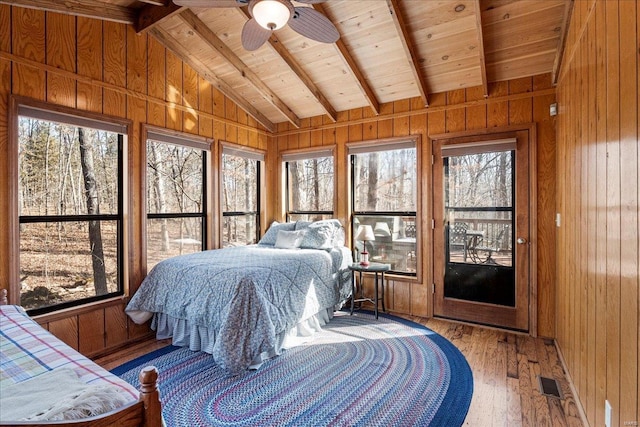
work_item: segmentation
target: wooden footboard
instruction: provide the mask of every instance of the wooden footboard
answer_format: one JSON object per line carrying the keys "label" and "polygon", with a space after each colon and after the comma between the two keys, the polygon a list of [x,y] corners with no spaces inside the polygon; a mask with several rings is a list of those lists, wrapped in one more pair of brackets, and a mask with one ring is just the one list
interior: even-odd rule
{"label": "wooden footboard", "polygon": [[[101,415],[74,421],[26,422],[22,422],[0,423],[3,426],[49,426],[62,425],[75,427],[80,426],[104,427],[111,426],[134,427],[161,427],[162,423],[161,406],[157,384],[158,374],[157,368],[153,366],[148,366],[143,368],[139,374],[139,389],[140,393],[138,402],[134,402],[122,407]],[[0,289],[0,305],[7,305],[7,293],[6,289]]]}

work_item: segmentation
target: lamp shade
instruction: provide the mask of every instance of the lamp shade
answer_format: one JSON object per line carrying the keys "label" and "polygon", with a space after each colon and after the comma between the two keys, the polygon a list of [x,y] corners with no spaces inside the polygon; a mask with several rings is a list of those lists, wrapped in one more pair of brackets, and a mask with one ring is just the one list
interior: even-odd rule
{"label": "lamp shade", "polygon": [[375,240],[375,235],[373,230],[371,226],[369,225],[361,225],[358,230],[357,236],[356,239],[362,241],[370,241]]}
{"label": "lamp shade", "polygon": [[277,30],[286,25],[290,18],[293,11],[290,3],[280,0],[261,0],[255,3],[254,3],[251,11],[252,15],[261,27],[270,30]]}
{"label": "lamp shade", "polygon": [[375,224],[374,231],[374,235],[387,237],[391,236],[391,232],[389,226],[386,222],[378,222]]}

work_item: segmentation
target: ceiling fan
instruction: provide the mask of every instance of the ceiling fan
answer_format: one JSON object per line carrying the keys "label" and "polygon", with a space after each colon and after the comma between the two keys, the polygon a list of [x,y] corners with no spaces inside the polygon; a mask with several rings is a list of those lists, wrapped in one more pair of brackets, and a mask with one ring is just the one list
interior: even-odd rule
{"label": "ceiling fan", "polygon": [[[243,47],[250,51],[256,50],[268,40],[272,32],[281,28],[288,24],[293,30],[306,37],[323,43],[334,43],[339,39],[340,35],[334,24],[324,15],[312,8],[306,7],[295,7],[290,0],[172,0],[176,5],[188,7],[208,7],[219,8],[248,6],[251,19],[244,24],[241,38]],[[300,3],[311,4],[321,3],[327,0],[295,0]]]}

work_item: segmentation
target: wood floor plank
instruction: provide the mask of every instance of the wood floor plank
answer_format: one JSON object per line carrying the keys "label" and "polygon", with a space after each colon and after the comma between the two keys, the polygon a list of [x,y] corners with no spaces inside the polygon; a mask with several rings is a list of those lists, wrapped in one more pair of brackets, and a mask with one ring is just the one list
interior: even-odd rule
{"label": "wood floor plank", "polygon": [[482,329],[477,329],[473,331],[474,338],[469,349],[465,354],[468,362],[472,368],[474,383],[474,391],[468,415],[467,416],[466,423],[471,426],[478,425],[481,419],[490,420],[491,413],[489,408],[491,401],[487,399],[488,390],[484,382],[484,354],[487,343],[486,335]]}
{"label": "wood floor plank", "polygon": [[147,340],[127,346],[119,351],[94,359],[101,366],[108,370],[114,369],[124,363],[171,344],[171,340],[167,339],[165,340]]}
{"label": "wood floor plank", "polygon": [[552,427],[548,404],[547,397],[540,393],[539,378],[541,374],[541,370],[540,363],[536,362],[529,362],[530,374],[530,378],[533,390],[531,399],[534,409],[535,420],[534,425],[538,427]]}
{"label": "wood floor plank", "polygon": [[529,360],[526,354],[518,352],[517,359],[518,357],[518,376],[519,382],[521,410],[522,416],[522,422],[523,426],[535,426],[535,409],[532,402],[534,390],[531,383],[531,378],[529,372]]}
{"label": "wood floor plank", "polygon": [[521,400],[519,384],[519,379],[516,377],[507,377],[507,396],[506,400],[507,412],[507,421],[506,425],[511,427],[512,426],[517,427],[522,426],[522,417]]}
{"label": "wood floor plank", "polygon": [[573,396],[571,390],[570,385],[566,377],[562,367],[559,363],[558,365],[553,365],[552,367],[554,378],[559,382],[564,398],[562,402],[562,406],[566,417],[575,417],[579,418],[579,413]]}
{"label": "wood floor plank", "polygon": [[538,362],[540,369],[540,375],[547,377],[552,377],[553,373],[552,372],[551,366],[549,363],[548,354],[545,342],[541,338],[534,341],[536,350],[536,354]]}
{"label": "wood floor plank", "polygon": [[507,406],[503,404],[507,398],[507,343],[503,335],[496,343],[494,355],[495,360],[494,364],[494,370],[490,375],[494,383],[494,392],[492,406],[493,408],[492,425],[499,426],[507,425]]}
{"label": "wood floor plank", "polygon": [[507,338],[507,345],[506,343],[507,351],[507,377],[517,379],[518,377],[518,366],[516,344],[516,337],[510,333]]}
{"label": "wood floor plank", "polygon": [[555,427],[563,427],[567,426],[567,423],[561,403],[560,399],[548,397],[547,399],[549,407],[549,410],[551,425]]}

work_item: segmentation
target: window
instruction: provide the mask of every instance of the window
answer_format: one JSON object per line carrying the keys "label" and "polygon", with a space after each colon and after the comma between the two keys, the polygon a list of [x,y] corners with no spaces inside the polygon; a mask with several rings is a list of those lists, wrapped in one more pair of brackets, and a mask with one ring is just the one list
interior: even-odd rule
{"label": "window", "polygon": [[201,251],[206,247],[207,236],[206,221],[206,166],[209,143],[191,136],[170,133],[159,130],[148,129],[146,146],[147,154],[146,186],[147,198],[146,250],[148,271],[160,261],[169,257]]}
{"label": "window", "polygon": [[[400,140],[396,141],[385,141],[349,145],[352,179],[352,211],[354,246],[358,253],[362,252],[365,244],[371,261],[391,264],[391,270],[396,274],[417,275],[417,260],[416,251],[417,229],[416,212],[418,204],[418,185],[417,140]],[[374,232],[375,240],[363,242],[356,240],[359,228],[364,225],[370,225]]]}
{"label": "window", "polygon": [[334,214],[334,196],[335,192],[334,179],[334,163],[333,150],[308,151],[282,154],[285,165],[286,175],[286,211],[287,221],[313,221],[332,218]]}
{"label": "window", "polygon": [[[122,199],[123,177],[123,156],[127,130],[124,124],[106,122],[78,115],[72,110],[62,113],[19,104],[17,125],[18,161],[18,196],[20,303],[33,315],[47,312],[105,298],[123,293],[123,204]],[[58,107],[56,111],[67,110]]]}
{"label": "window", "polygon": [[261,172],[261,165],[264,160],[264,153],[244,147],[223,143],[222,154],[221,180],[222,184],[221,204],[223,211],[222,247],[251,244],[256,243],[259,238]]}

